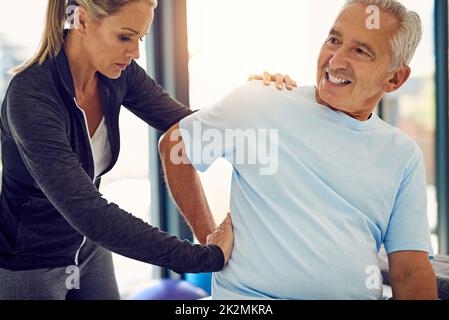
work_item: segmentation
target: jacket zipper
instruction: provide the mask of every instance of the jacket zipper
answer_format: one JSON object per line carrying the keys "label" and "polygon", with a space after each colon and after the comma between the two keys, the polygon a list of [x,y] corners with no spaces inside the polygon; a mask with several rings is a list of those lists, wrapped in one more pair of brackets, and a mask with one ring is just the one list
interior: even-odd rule
{"label": "jacket zipper", "polygon": [[[82,113],[85,121],[85,125],[88,137],[90,149],[92,155],[93,149],[90,137],[89,135],[87,118],[83,109],[79,107],[78,103],[77,105],[76,97],[72,98],[74,99],[75,104],[77,107]],[[79,255],[81,250],[87,239],[86,236],[83,236],[83,240],[81,244],[76,252],[74,262],[75,260],[75,265],[78,266],[79,264]],[[95,175],[95,167],[94,169],[94,177]],[[93,181],[94,182],[95,180],[95,176]],[[94,161],[93,158],[92,161]]]}
{"label": "jacket zipper", "polygon": [[74,261],[76,266],[79,266],[79,257],[80,251],[83,246],[85,243],[87,238],[84,235],[83,240],[80,246],[76,252]]}

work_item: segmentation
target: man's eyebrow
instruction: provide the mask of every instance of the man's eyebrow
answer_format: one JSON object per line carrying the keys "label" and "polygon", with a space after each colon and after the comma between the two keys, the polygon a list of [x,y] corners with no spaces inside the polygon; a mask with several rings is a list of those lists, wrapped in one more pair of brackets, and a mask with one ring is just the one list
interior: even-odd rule
{"label": "man's eyebrow", "polygon": [[369,44],[359,41],[352,41],[355,43],[359,46],[363,47],[368,51],[369,51],[370,54],[375,57],[377,56],[375,50],[373,49],[372,48]]}
{"label": "man's eyebrow", "polygon": [[[121,29],[126,30],[128,30],[138,35],[140,33],[131,28],[125,27]],[[144,34],[146,35],[150,34],[148,33],[150,32],[146,33]]]}
{"label": "man's eyebrow", "polygon": [[330,35],[334,35],[341,38],[342,37],[342,33],[333,28],[332,28],[329,33]]}
{"label": "man's eyebrow", "polygon": [[[353,42],[359,46],[363,47],[374,57],[378,56],[377,55],[375,50],[368,44],[362,41],[358,41],[354,40]],[[329,33],[331,35],[336,36],[340,38],[344,37],[343,36],[341,32],[333,28],[332,28]]]}

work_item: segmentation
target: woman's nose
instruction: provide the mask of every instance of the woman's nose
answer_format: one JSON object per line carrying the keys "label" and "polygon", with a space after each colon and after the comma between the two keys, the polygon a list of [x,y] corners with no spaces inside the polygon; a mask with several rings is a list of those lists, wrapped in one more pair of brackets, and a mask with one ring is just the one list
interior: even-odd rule
{"label": "woman's nose", "polygon": [[140,52],[139,43],[136,44],[138,45],[135,45],[128,51],[126,55],[128,59],[129,57],[130,59],[138,60],[140,57]]}

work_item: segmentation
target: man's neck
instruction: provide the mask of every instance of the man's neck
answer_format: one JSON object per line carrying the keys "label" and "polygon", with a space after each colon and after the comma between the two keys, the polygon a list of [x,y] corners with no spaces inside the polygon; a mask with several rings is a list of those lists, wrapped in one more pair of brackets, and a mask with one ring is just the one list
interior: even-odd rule
{"label": "man's neck", "polygon": [[332,106],[321,99],[318,93],[318,90],[315,86],[315,96],[317,103],[326,107],[334,111],[338,111],[343,113],[359,121],[365,121],[369,120],[372,116],[372,110],[368,111],[348,112],[342,110],[336,107]]}

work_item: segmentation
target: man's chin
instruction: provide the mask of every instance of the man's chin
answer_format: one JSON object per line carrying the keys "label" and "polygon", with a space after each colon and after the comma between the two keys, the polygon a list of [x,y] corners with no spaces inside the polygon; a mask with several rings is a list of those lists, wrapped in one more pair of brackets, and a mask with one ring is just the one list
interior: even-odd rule
{"label": "man's chin", "polygon": [[333,102],[335,102],[335,97],[332,99],[332,95],[321,85],[319,85],[318,87],[317,85],[316,95],[316,99],[318,103],[323,105],[330,106],[330,103],[328,102],[332,102],[332,100],[334,100]]}
{"label": "man's chin", "polygon": [[319,104],[327,107],[335,111],[338,111],[345,112],[340,108],[336,106],[342,105],[344,104],[340,102],[341,100],[333,94],[328,94],[324,91],[320,91],[318,90],[316,95],[316,99],[318,103]]}

